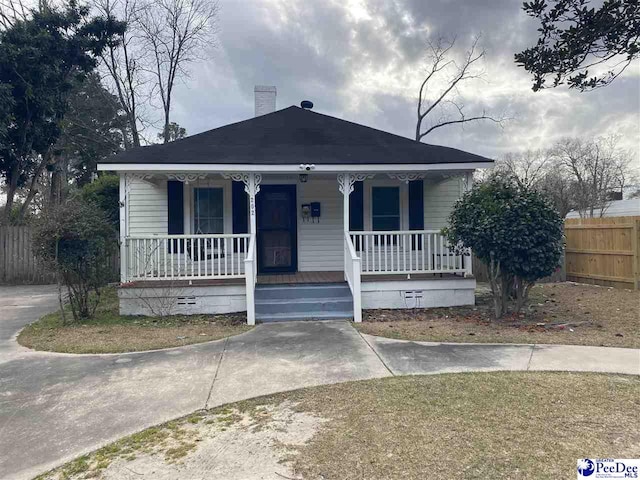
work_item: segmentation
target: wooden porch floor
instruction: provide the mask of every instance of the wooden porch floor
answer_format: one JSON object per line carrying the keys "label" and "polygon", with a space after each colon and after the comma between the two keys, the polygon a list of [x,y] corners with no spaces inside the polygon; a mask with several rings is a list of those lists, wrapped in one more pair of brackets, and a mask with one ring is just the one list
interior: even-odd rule
{"label": "wooden porch floor", "polygon": [[[343,271],[326,271],[324,272],[299,272],[288,274],[262,274],[257,276],[257,283],[263,285],[322,283],[340,283],[345,282]],[[129,283],[127,287],[139,288],[144,287],[155,287],[160,288],[170,286],[186,286],[245,285],[245,278],[230,278],[228,279],[193,279],[157,280],[137,281]],[[393,274],[373,275],[362,274],[361,282],[390,281],[402,281],[408,279],[406,274]],[[409,280],[425,280],[462,279],[462,275],[444,273],[426,274],[417,273],[410,276]]]}
{"label": "wooden porch floor", "polygon": [[[325,272],[299,272],[288,274],[258,275],[257,280],[257,284],[291,284],[314,283],[338,283],[345,282],[343,271],[327,271]],[[449,274],[445,273],[441,274],[423,273],[412,274],[408,279],[406,274],[392,274],[374,275],[363,273],[361,277],[362,282],[387,281],[420,280],[461,279],[462,275]]]}
{"label": "wooden porch floor", "polygon": [[261,274],[257,276],[257,284],[290,284],[313,283],[339,283],[345,281],[343,271],[327,271],[325,272],[299,272],[288,274]]}

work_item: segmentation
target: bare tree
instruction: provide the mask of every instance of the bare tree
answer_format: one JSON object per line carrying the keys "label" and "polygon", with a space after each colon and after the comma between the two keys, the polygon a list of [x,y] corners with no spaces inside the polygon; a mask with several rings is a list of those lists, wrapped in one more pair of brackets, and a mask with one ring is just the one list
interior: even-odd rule
{"label": "bare tree", "polygon": [[597,210],[599,216],[603,216],[609,203],[611,193],[623,189],[626,176],[629,171],[629,159],[617,146],[617,138],[613,136],[589,141],[568,138],[558,141],[552,150],[556,164],[564,171],[557,173],[568,175],[574,184],[574,199],[576,207],[582,217],[594,217]]}
{"label": "bare tree", "polygon": [[536,188],[542,181],[547,173],[551,156],[549,150],[529,150],[519,153],[507,153],[502,160],[497,163],[496,170],[499,174],[507,175],[517,182],[520,186],[528,188]]}
{"label": "bare tree", "polygon": [[209,0],[154,0],[146,5],[142,12],[139,24],[146,47],[151,52],[153,59],[149,72],[154,76],[154,91],[160,94],[164,116],[163,133],[163,140],[165,144],[170,141],[170,116],[173,90],[177,80],[182,76],[188,76],[188,65],[197,59],[202,59],[215,44],[216,23],[218,12],[218,2]]}
{"label": "bare tree", "polygon": [[561,218],[565,218],[570,211],[576,208],[575,199],[575,184],[571,178],[552,168],[549,168],[541,179],[537,185],[537,189],[542,193],[553,203]]}
{"label": "bare tree", "polygon": [[[459,100],[458,87],[469,80],[480,79],[484,74],[476,68],[478,64],[485,56],[485,51],[478,49],[479,35],[473,41],[470,48],[465,54],[461,63],[456,62],[452,57],[452,50],[455,45],[455,38],[449,42],[441,38],[434,42],[428,42],[428,63],[427,74],[420,86],[417,104],[417,119],[415,135],[416,141],[420,141],[427,135],[436,129],[449,125],[466,123],[483,120],[490,121],[500,125],[507,119],[503,116],[496,117],[489,114],[484,110],[479,114],[468,117],[464,111],[464,104]],[[423,124],[427,118],[433,118],[436,110],[440,111],[440,116],[423,129]],[[430,95],[431,87],[436,91]],[[442,83],[445,87],[434,86]]]}
{"label": "bare tree", "polygon": [[29,9],[22,0],[0,0],[0,26],[4,29],[10,28],[12,26],[18,21],[26,21],[29,17]]}
{"label": "bare tree", "polygon": [[102,66],[106,71],[107,83],[112,91],[117,97],[127,119],[128,131],[122,131],[125,149],[141,146],[140,124],[142,120],[140,103],[146,97],[146,89],[145,85],[148,81],[143,68],[145,52],[142,46],[139,24],[139,19],[143,7],[138,0],[94,0],[93,6],[105,17],[126,22],[127,26],[126,30],[116,42],[111,43],[101,56]]}

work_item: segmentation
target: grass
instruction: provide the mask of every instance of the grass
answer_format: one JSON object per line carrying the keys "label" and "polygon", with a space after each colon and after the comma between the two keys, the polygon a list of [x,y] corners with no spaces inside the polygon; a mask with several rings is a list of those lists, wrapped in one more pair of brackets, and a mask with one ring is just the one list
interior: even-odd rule
{"label": "grass", "polygon": [[77,478],[94,478],[99,476],[100,471],[107,469],[114,460],[119,458],[129,461],[134,460],[140,454],[161,455],[167,463],[175,463],[185,456],[194,449],[199,438],[196,430],[187,425],[182,418],[180,421],[173,421],[136,433],[104,447],[92,453],[78,458],[52,471],[38,476],[35,480],[41,480],[55,478],[61,480]]}
{"label": "grass", "polygon": [[568,344],[640,348],[640,292],[596,286],[567,283],[537,285],[532,289],[529,307],[525,314],[507,316],[500,320],[494,320],[492,310],[492,301],[489,293],[476,294],[476,306],[415,310],[370,310],[364,312],[363,323],[354,325],[363,333],[392,338],[419,341],[450,342]]}
{"label": "grass", "polygon": [[[302,445],[276,445],[267,448],[282,448],[292,477],[334,479],[366,479],[389,478],[541,479],[574,478],[578,458],[637,458],[640,454],[640,377],[576,373],[495,372],[387,378],[311,388],[249,400],[197,414],[200,421],[195,422],[191,416],[134,435],[49,473],[45,478],[85,478],[118,456],[134,456],[146,452],[163,452],[166,464],[177,460],[169,457],[169,451],[178,453],[181,462],[198,448],[198,435],[204,435],[210,422],[219,421],[231,411],[258,417],[268,408],[272,413],[287,405],[323,420],[309,441]],[[184,431],[177,445],[166,441],[177,431]],[[156,462],[152,468],[159,477],[163,470],[162,462]],[[245,429],[247,441],[257,430]],[[271,420],[265,416],[266,428]]]}
{"label": "grass", "polygon": [[85,320],[80,325],[70,322],[71,314],[67,313],[67,325],[63,324],[60,311],[46,315],[23,330],[18,337],[18,341],[21,345],[37,350],[70,353],[116,353],[149,350],[187,345],[219,339],[247,331],[252,327],[246,326],[246,318],[244,314],[211,315],[176,315],[163,318],[149,317],[119,316],[117,292],[114,288],[105,288],[100,303],[93,318]]}

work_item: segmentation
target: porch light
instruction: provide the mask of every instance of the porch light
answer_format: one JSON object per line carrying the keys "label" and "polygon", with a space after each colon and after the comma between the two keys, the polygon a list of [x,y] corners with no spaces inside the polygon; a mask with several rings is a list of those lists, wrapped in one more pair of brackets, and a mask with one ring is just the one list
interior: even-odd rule
{"label": "porch light", "polygon": [[308,175],[306,174],[301,174],[300,173],[299,178],[300,183],[306,183],[308,179]]}

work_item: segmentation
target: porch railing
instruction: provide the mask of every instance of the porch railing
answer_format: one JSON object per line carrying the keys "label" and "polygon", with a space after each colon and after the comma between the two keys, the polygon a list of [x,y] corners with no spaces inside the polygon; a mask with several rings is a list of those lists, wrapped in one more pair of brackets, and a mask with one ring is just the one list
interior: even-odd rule
{"label": "porch railing", "polygon": [[130,236],[125,239],[125,249],[120,253],[126,255],[126,270],[125,281],[154,280],[245,278],[245,258],[249,257],[250,234],[206,234],[204,235],[166,235]]}
{"label": "porch railing", "polygon": [[359,258],[353,244],[352,239],[348,232],[345,232],[344,241],[345,275],[346,279],[351,291],[353,299],[353,304],[354,322],[362,322],[361,303],[361,258]]}
{"label": "porch railing", "polygon": [[446,240],[439,230],[424,230],[422,231],[353,231],[349,232],[355,251],[360,255],[362,272],[369,275],[380,274],[444,273],[471,273],[471,255],[468,249],[463,252],[458,252],[447,244]]}

